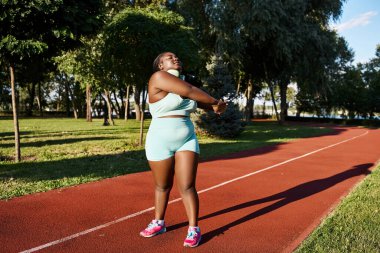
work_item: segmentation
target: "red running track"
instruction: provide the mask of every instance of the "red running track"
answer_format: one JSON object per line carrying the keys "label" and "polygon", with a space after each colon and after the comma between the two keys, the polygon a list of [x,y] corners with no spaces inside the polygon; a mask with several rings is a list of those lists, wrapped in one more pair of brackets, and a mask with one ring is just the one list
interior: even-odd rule
{"label": "red running track", "polygon": [[153,217],[153,180],[150,172],[132,174],[81,185],[13,199],[9,201],[0,201],[0,252],[153,252],[182,252],[190,250],[194,252],[292,252],[352,188],[372,170],[380,157],[380,129],[351,128],[337,127],[332,134],[299,140],[268,147],[255,149],[200,163],[197,184],[200,200],[200,225],[203,235],[203,240],[199,247],[192,249],[184,249],[182,245],[187,229],[185,210],[175,188],[172,192],[171,203],[168,208],[166,220],[168,232],[152,238],[142,238],[138,234]]}

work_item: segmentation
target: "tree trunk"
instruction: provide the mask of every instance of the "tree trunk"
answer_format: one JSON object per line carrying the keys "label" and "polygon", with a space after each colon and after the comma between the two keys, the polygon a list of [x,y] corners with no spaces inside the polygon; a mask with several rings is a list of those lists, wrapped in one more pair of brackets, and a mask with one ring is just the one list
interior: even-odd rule
{"label": "tree trunk", "polygon": [[103,126],[108,126],[110,124],[108,120],[108,108],[106,100],[106,98],[101,96],[101,101],[100,103],[103,109]]}
{"label": "tree trunk", "polygon": [[74,96],[70,88],[70,87],[68,88],[71,99],[72,106],[73,108],[74,118],[77,119],[78,119],[78,111],[75,100]]}
{"label": "tree trunk", "polygon": [[115,91],[112,91],[112,95],[114,96],[115,102],[116,107],[114,107],[115,110],[118,118],[122,117],[121,116],[121,108],[117,100],[117,96]]}
{"label": "tree trunk", "polygon": [[237,87],[236,90],[236,94],[239,94],[241,87],[241,77],[239,74],[239,76],[236,87]]}
{"label": "tree trunk", "polygon": [[[63,80],[65,88],[65,96],[66,104],[65,102],[66,108],[66,113],[67,117],[71,117],[70,108],[70,98],[69,85],[67,81]],[[62,79],[66,79],[65,75]]]}
{"label": "tree trunk", "polygon": [[[146,105],[147,93],[145,86],[144,87],[142,91],[142,106],[141,110],[142,114],[146,113],[145,112]],[[143,119],[143,115],[141,117],[142,121]]]}
{"label": "tree trunk", "polygon": [[28,87],[27,89],[29,94],[28,94],[29,96],[28,101],[29,99],[29,104],[26,108],[26,115],[28,116],[32,116],[33,114],[34,101],[35,95],[35,88],[36,84],[33,82],[32,84],[31,82],[31,86],[30,88]]}
{"label": "tree trunk", "polygon": [[136,116],[136,121],[140,121],[141,120],[141,116],[140,99],[140,92],[136,87],[134,94],[134,102],[135,102],[134,104]]}
{"label": "tree trunk", "polygon": [[283,123],[280,120],[276,104],[274,95],[273,84],[271,83],[268,84],[270,90],[272,101],[276,116],[276,118],[280,125],[281,124]]}
{"label": "tree trunk", "polygon": [[69,97],[69,98],[71,101],[73,109],[73,111],[75,119],[78,119],[78,112],[76,104],[73,93],[71,90],[69,83],[70,82],[66,80],[66,89],[68,93]]}
{"label": "tree trunk", "polygon": [[125,93],[124,95],[125,91],[124,89],[119,89],[119,98],[121,102],[120,105],[119,118],[123,117],[124,119],[125,117],[125,103],[122,101],[124,101]]}
{"label": "tree trunk", "polygon": [[264,99],[262,110],[262,117],[264,118],[266,114],[266,103]]}
{"label": "tree trunk", "polygon": [[127,121],[129,117],[130,105],[129,100],[130,94],[130,90],[131,86],[129,84],[127,87],[125,104],[125,121]]}
{"label": "tree trunk", "polygon": [[255,100],[256,99],[252,98],[252,104],[251,109],[252,107],[251,111],[252,109],[251,114],[251,119],[253,119],[255,115],[253,114],[255,113],[254,108],[255,104]]}
{"label": "tree trunk", "polygon": [[118,116],[119,111],[118,113],[117,107],[116,109],[114,102],[113,104],[111,97],[111,93],[108,89],[109,102],[111,107],[110,108],[111,112],[114,111]]}
{"label": "tree trunk", "polygon": [[57,101],[56,111],[59,112],[61,107],[61,102],[59,101],[61,100]]}
{"label": "tree trunk", "polygon": [[[101,97],[99,103],[98,107],[96,104],[96,101],[98,101],[97,95],[96,95],[92,98],[91,103],[91,109],[93,113],[95,116],[96,117],[100,116],[101,108]],[[91,91],[91,95],[92,97],[92,93]]]}
{"label": "tree trunk", "polygon": [[86,86],[86,121],[88,122],[92,122],[92,116],[91,99],[91,85],[87,83]]}
{"label": "tree trunk", "polygon": [[42,114],[41,101],[39,96],[36,97],[38,109],[40,117],[44,116]]}
{"label": "tree trunk", "polygon": [[41,88],[41,84],[39,81],[38,86],[38,91],[37,102],[39,111],[40,117],[43,117],[42,101],[42,93]]}
{"label": "tree trunk", "polygon": [[112,115],[112,106],[111,102],[110,93],[107,89],[104,90],[105,94],[105,99],[107,104],[108,112],[108,121],[113,125],[115,125]]}
{"label": "tree trunk", "polygon": [[267,71],[266,65],[264,62],[264,67],[265,77],[268,83],[268,87],[269,87],[272,100],[273,105],[272,110],[272,111],[273,112],[273,108],[274,108],[276,116],[276,118],[280,125],[281,123],[277,108],[274,95],[274,90],[273,85],[274,85],[269,79]]}
{"label": "tree trunk", "polygon": [[247,104],[245,110],[245,119],[246,121],[250,121],[253,117],[253,86],[252,79],[249,79],[248,82],[246,92]]}
{"label": "tree trunk", "polygon": [[15,142],[15,161],[18,162],[21,160],[20,140],[19,124],[18,119],[17,105],[16,98],[16,89],[14,79],[14,66],[13,63],[10,67],[11,87],[12,98],[12,102],[13,118],[14,122]]}
{"label": "tree trunk", "polygon": [[96,103],[97,102],[91,103],[95,105],[95,109],[97,113],[97,116],[101,116],[102,114],[102,108],[104,107],[103,104],[104,100],[103,102],[104,99],[101,93],[99,92],[96,96],[95,101],[99,101],[99,103],[96,107]]}
{"label": "tree trunk", "polygon": [[140,132],[140,136],[139,145],[142,146],[143,146],[143,136],[144,124],[145,112],[145,108],[147,96],[147,94],[145,86],[143,88],[142,94],[143,92],[143,99],[141,109],[141,117]]}
{"label": "tree trunk", "polygon": [[287,95],[288,81],[281,81],[280,85],[280,89],[281,105],[280,120],[282,125],[285,121],[285,117],[286,119],[288,109],[287,102]]}
{"label": "tree trunk", "polygon": [[57,98],[58,96],[57,100],[56,111],[59,112],[60,112],[61,108],[61,104],[63,99],[62,92],[63,94],[62,89],[62,85],[59,85],[57,91]]}
{"label": "tree trunk", "polygon": [[141,109],[142,107],[141,117],[140,128],[140,132],[139,145],[142,146],[143,146],[143,137],[144,121],[144,114],[143,110],[144,108],[142,105]]}

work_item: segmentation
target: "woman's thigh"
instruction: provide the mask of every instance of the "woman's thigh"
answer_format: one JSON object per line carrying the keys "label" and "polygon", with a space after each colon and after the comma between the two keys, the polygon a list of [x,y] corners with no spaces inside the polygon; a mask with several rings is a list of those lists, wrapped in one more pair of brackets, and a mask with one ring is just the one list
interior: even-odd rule
{"label": "woman's thigh", "polygon": [[181,190],[186,190],[195,186],[197,170],[199,156],[196,152],[188,151],[179,151],[181,152],[176,152],[175,157],[175,173],[177,182],[180,189]]}
{"label": "woman's thigh", "polygon": [[149,161],[150,168],[151,168],[156,186],[160,188],[165,189],[171,188],[172,184],[173,184],[174,170],[174,157],[170,157],[170,158],[160,161]]}

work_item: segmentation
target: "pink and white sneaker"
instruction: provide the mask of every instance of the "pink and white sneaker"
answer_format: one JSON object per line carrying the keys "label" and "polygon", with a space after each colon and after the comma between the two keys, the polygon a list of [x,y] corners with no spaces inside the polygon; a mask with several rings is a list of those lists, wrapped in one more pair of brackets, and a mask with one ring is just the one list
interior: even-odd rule
{"label": "pink and white sneaker", "polygon": [[199,244],[201,240],[201,233],[199,227],[189,227],[187,236],[184,242],[184,246],[187,247],[197,247]]}
{"label": "pink and white sneaker", "polygon": [[161,234],[165,232],[166,232],[166,228],[164,223],[161,225],[159,224],[157,220],[152,220],[152,221],[148,226],[147,228],[140,232],[140,235],[143,237],[152,237],[156,235]]}

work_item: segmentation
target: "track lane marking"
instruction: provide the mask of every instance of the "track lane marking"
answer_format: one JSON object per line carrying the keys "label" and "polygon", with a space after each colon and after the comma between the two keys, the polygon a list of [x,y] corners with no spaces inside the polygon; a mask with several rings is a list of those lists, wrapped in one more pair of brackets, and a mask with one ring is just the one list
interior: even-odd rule
{"label": "track lane marking", "polygon": [[[29,253],[33,252],[56,245],[64,242],[87,234],[110,226],[121,222],[140,215],[155,209],[153,206],[149,208],[145,209],[135,213],[131,214],[110,222],[91,228],[71,235],[48,243],[26,250],[19,252],[22,253]],[[199,194],[215,189],[228,184],[251,176],[274,168],[308,156],[333,147],[353,140],[368,134],[368,129],[366,132],[357,136],[327,146],[310,152],[303,155],[292,158],[287,160],[251,173],[249,173],[244,175],[224,182],[210,187],[202,190],[198,191],[198,195]],[[168,204],[172,204],[181,200],[181,198],[177,198],[168,202]]]}

